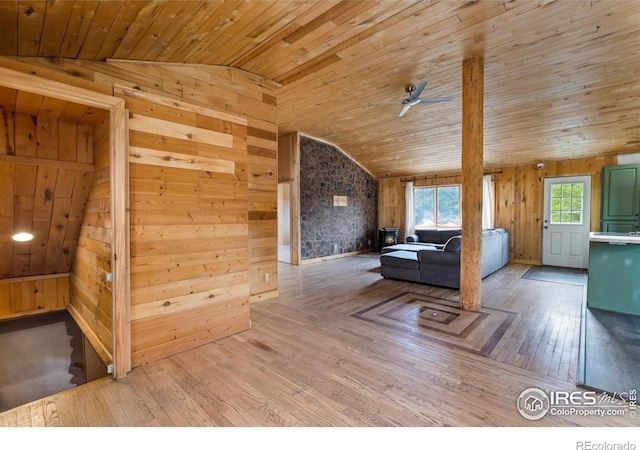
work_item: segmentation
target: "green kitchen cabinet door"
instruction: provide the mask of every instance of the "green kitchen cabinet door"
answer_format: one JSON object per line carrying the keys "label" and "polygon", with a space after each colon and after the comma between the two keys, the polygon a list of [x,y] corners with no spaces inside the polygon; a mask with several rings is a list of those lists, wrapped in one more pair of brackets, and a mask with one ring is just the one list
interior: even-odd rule
{"label": "green kitchen cabinet door", "polygon": [[601,232],[614,233],[624,233],[635,232],[640,231],[640,222],[636,220],[628,221],[620,220],[615,221],[601,221]]}
{"label": "green kitchen cabinet door", "polygon": [[616,220],[635,221],[639,221],[640,205],[640,165],[636,164],[627,164],[629,165],[611,166],[603,167],[602,188],[602,207],[601,218],[603,222]]}

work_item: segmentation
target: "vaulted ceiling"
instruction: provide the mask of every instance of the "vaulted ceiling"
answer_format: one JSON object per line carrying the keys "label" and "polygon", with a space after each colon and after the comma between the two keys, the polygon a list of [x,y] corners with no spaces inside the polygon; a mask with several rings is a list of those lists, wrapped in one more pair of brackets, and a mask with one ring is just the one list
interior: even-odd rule
{"label": "vaulted ceiling", "polygon": [[[277,94],[280,132],[298,131],[330,141],[341,148],[377,177],[455,170],[460,169],[461,141],[461,83],[462,61],[471,55],[485,58],[484,160],[487,167],[640,151],[640,1],[509,0],[505,1],[75,1],[0,1],[0,56],[38,56],[92,60],[119,59],[180,63],[229,65],[272,79],[280,84]],[[405,85],[428,81],[423,97],[451,96],[452,102],[414,106],[400,119],[401,106],[375,103],[406,98]]]}

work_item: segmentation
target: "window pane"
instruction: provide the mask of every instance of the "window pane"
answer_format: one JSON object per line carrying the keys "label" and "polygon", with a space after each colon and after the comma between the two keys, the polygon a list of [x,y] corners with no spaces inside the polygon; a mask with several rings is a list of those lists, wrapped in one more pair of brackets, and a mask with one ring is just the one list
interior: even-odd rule
{"label": "window pane", "polygon": [[551,186],[551,224],[581,224],[583,215],[582,213],[583,202],[582,197],[584,188],[583,183],[566,183],[562,184],[555,184]]}
{"label": "window pane", "polygon": [[582,197],[583,195],[583,183],[574,183],[572,186],[572,196],[575,197]]}
{"label": "window pane", "polygon": [[435,190],[432,188],[416,188],[414,191],[414,219],[416,228],[432,227],[435,226],[434,209],[434,198]]}
{"label": "window pane", "polygon": [[437,191],[437,226],[459,226],[460,224],[459,204],[460,196],[460,191],[459,186],[447,186],[443,187],[439,187]]}

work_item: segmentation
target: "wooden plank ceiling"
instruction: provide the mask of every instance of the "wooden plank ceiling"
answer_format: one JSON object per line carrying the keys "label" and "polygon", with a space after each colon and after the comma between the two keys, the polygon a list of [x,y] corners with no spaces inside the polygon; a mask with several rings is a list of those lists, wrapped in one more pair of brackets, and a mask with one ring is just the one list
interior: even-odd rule
{"label": "wooden plank ceiling", "polygon": [[[93,150],[93,125],[108,118],[108,113],[87,106],[4,87],[0,88],[0,279],[69,272],[78,240],[78,236],[94,171]],[[33,241],[21,243],[15,242],[10,237],[17,232],[31,232],[34,236]]]}
{"label": "wooden plank ceiling", "polygon": [[[461,139],[461,65],[467,56],[485,56],[485,166],[494,167],[640,151],[640,40],[638,36],[640,1],[509,0],[503,1],[321,1],[0,1],[0,56],[38,56],[92,60],[118,59],[233,66],[271,79],[281,84],[278,93],[280,132],[299,131],[335,143],[378,178],[427,172],[459,170]],[[429,82],[422,96],[452,96],[452,102],[414,106],[401,118],[397,117],[402,106],[371,103],[405,99],[404,87],[422,80]]]}

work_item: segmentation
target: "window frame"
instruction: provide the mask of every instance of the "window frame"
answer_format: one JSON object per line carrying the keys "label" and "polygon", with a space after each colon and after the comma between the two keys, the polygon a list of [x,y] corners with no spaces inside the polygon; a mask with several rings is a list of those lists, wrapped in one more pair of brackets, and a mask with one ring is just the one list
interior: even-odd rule
{"label": "window frame", "polygon": [[[451,183],[451,184],[434,185],[414,186],[413,189],[413,211],[412,211],[414,222],[414,227],[416,230],[435,229],[433,228],[441,229],[457,229],[462,227],[462,184]],[[438,225],[438,188],[457,187],[458,189],[458,207],[459,225]],[[435,224],[431,226],[424,226],[420,227],[416,222],[415,218],[416,208],[416,189],[434,189],[434,220]]]}

